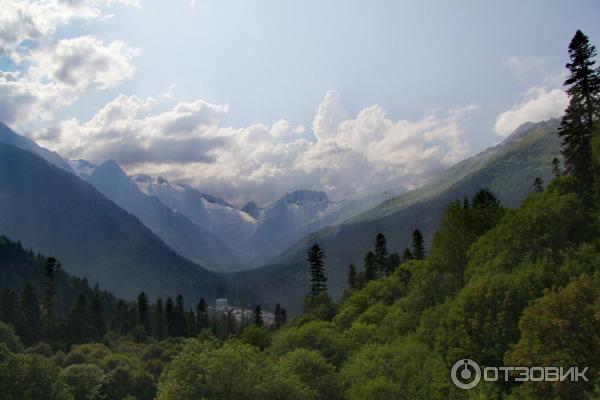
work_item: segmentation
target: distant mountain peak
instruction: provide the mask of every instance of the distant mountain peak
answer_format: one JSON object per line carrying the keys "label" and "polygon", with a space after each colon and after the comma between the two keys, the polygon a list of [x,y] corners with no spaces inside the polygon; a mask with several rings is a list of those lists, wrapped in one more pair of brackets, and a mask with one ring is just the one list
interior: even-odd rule
{"label": "distant mountain peak", "polygon": [[260,215],[263,210],[263,209],[258,207],[254,201],[250,201],[244,205],[241,210],[255,219],[259,219]]}
{"label": "distant mountain peak", "polygon": [[325,192],[321,191],[303,189],[301,190],[296,190],[283,196],[282,199],[286,202],[291,204],[303,202],[319,202],[330,203],[330,200]]}
{"label": "distant mountain peak", "polygon": [[524,137],[531,132],[541,129],[545,128],[552,129],[557,129],[560,125],[560,119],[552,118],[544,121],[536,122],[526,122],[522,124],[505,139],[501,144],[504,145],[512,143],[519,140]]}

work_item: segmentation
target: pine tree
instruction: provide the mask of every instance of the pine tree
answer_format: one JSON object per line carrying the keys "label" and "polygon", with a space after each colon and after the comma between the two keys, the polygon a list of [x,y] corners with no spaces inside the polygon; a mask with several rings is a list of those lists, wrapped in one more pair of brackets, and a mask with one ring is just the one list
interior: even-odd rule
{"label": "pine tree", "polygon": [[397,254],[399,253],[392,253],[389,255],[388,266],[388,274],[390,274],[401,264],[401,260],[399,255]]}
{"label": "pine tree", "polygon": [[388,252],[387,254],[386,240],[385,236],[381,233],[379,233],[376,238],[375,249],[375,261],[377,266],[378,274],[381,276],[388,274],[387,258]]}
{"label": "pine tree", "polygon": [[72,344],[78,344],[85,343],[89,339],[90,328],[88,324],[87,301],[84,295],[80,293],[69,315],[67,322],[67,330]]}
{"label": "pine tree", "polygon": [[377,266],[375,256],[373,252],[369,251],[366,255],[364,261],[364,282],[365,284],[377,278]]}
{"label": "pine tree", "polygon": [[209,328],[210,322],[208,312],[208,305],[202,297],[196,307],[196,314],[197,324],[200,331],[204,330]]}
{"label": "pine tree", "polygon": [[543,181],[541,177],[536,177],[534,180],[533,184],[534,190],[536,193],[540,193],[543,192]]}
{"label": "pine tree", "polygon": [[8,288],[4,288],[0,301],[1,312],[0,315],[0,320],[12,325],[17,333],[17,334],[21,335],[26,332],[26,323],[24,319],[16,292]]}
{"label": "pine tree", "polygon": [[173,310],[174,334],[174,336],[179,337],[184,337],[188,335],[188,330],[186,324],[183,295],[178,294],[175,301],[175,306]]}
{"label": "pine tree", "polygon": [[20,297],[20,306],[25,321],[26,331],[22,338],[25,343],[26,344],[30,345],[36,342],[40,339],[41,332],[40,305],[36,292],[32,284],[28,282],[22,291]]}
{"label": "pine tree", "polygon": [[353,264],[350,264],[349,268],[348,277],[348,282],[349,288],[353,290],[358,288],[357,287],[357,276],[356,269]]}
{"label": "pine tree", "polygon": [[165,317],[167,329],[167,335],[170,337],[174,337],[176,332],[174,317],[174,304],[172,298],[168,297],[166,301],[165,308]]}
{"label": "pine tree", "polygon": [[261,306],[259,305],[257,305],[254,311],[254,324],[261,326],[263,325],[262,310]]}
{"label": "pine tree", "polygon": [[323,262],[324,256],[323,252],[319,246],[316,243],[308,252],[307,256],[307,260],[309,263],[311,285],[310,292],[310,296],[317,296],[322,293],[327,291],[327,284],[326,286],[327,279],[324,272],[324,264]]}
{"label": "pine tree", "polygon": [[142,326],[146,332],[147,336],[151,334],[150,318],[149,313],[149,304],[147,296],[145,292],[141,292],[138,296],[137,301],[137,324]]}
{"label": "pine tree", "polygon": [[94,294],[90,303],[88,314],[88,325],[91,332],[90,333],[91,339],[98,340],[102,338],[106,332],[106,324],[104,320],[103,311],[103,307],[99,291],[96,287]]}
{"label": "pine tree", "polygon": [[589,43],[589,38],[578,29],[569,45],[569,52],[570,62],[565,65],[570,73],[565,82],[566,91],[570,98],[568,106],[562,119],[559,134],[562,140],[562,150],[566,172],[572,174],[579,179],[586,188],[592,183],[593,178],[590,167],[591,161],[591,141],[594,123],[600,116],[600,71],[594,67],[596,52],[595,47]]}
{"label": "pine tree", "polygon": [[54,317],[53,312],[54,306],[55,284],[55,278],[57,270],[60,267],[58,262],[54,257],[50,257],[45,260],[44,267],[44,295],[42,305],[42,318],[44,333],[46,338],[51,338],[54,325]]}
{"label": "pine tree", "polygon": [[421,260],[425,259],[426,253],[423,236],[419,230],[415,229],[412,236],[413,242],[413,249],[412,254],[415,260]]}
{"label": "pine tree", "polygon": [[406,248],[403,253],[402,259],[402,263],[404,263],[414,259],[414,257],[410,249]]}
{"label": "pine tree", "polygon": [[552,162],[552,171],[555,177],[560,177],[562,174],[561,168],[560,161],[555,157]]}
{"label": "pine tree", "polygon": [[155,305],[154,310],[154,337],[158,340],[164,340],[166,337],[166,330],[165,317],[162,299],[158,298]]}
{"label": "pine tree", "polygon": [[285,309],[278,303],[275,308],[274,315],[275,328],[277,328],[277,329],[281,327],[285,324],[287,318]]}

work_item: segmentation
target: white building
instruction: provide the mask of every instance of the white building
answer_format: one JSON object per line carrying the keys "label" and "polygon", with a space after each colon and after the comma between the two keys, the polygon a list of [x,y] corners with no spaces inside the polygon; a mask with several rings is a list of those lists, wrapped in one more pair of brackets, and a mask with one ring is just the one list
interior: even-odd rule
{"label": "white building", "polygon": [[217,300],[216,298],[215,309],[216,311],[225,312],[228,310],[228,299],[226,298],[218,298]]}

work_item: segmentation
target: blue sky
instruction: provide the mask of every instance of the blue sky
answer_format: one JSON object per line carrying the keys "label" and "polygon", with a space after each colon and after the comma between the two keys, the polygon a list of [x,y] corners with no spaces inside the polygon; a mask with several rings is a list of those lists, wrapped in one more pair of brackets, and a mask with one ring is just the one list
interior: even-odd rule
{"label": "blue sky", "polygon": [[[600,3],[593,1],[374,1],[250,1],[246,0],[150,1],[123,1],[110,5],[94,0],[70,19],[63,8],[44,38],[24,36],[19,48],[5,40],[1,69],[38,83],[59,79],[65,101],[38,101],[38,110],[50,110],[45,116],[32,119],[32,109],[20,114],[12,109],[26,90],[12,86],[0,91],[0,113],[14,127],[69,157],[85,157],[97,162],[113,157],[132,173],[146,171],[189,182],[239,202],[252,198],[263,202],[298,185],[324,189],[340,198],[395,187],[420,185],[452,163],[499,141],[521,122],[558,116],[566,99],[560,90],[569,41],[577,28],[585,32],[594,44],[600,44]],[[94,46],[121,67],[88,78],[92,68],[65,83],[57,73],[43,75],[44,63],[57,63],[57,54],[72,54],[58,49],[61,42],[80,37],[97,38],[84,44],[88,51]],[[110,146],[100,141],[107,133],[92,119],[110,103],[139,114],[127,114],[127,123],[111,125],[110,132],[121,130],[121,136]],[[166,119],[182,117],[195,122],[179,133],[161,128],[144,138],[149,123],[169,125]],[[262,142],[247,131],[257,123],[271,134],[270,145],[256,145]],[[158,151],[167,141],[174,146],[173,154],[137,156],[133,153]],[[359,158],[371,173],[358,173],[349,159]],[[273,127],[282,119],[289,123],[285,134],[273,134]],[[242,152],[254,155],[242,162],[253,165],[249,169],[235,163]],[[318,120],[335,121],[319,134]],[[429,156],[415,160],[403,153],[416,151]],[[333,145],[335,154],[350,153],[342,158],[328,158]],[[180,149],[196,145],[199,151],[188,154]],[[69,49],[84,47],[80,41],[70,43]],[[366,142],[376,144],[361,154]],[[382,152],[382,162],[375,160],[377,151]],[[191,111],[178,105],[195,104]],[[137,140],[131,149],[117,152]],[[83,67],[80,59],[72,69]]]}

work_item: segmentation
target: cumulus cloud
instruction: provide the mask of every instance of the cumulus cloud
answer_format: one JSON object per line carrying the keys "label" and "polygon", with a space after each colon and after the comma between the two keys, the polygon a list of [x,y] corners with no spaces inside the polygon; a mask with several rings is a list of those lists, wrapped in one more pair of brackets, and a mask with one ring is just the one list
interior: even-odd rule
{"label": "cumulus cloud", "polygon": [[568,103],[568,97],[562,89],[554,89],[550,90],[543,87],[535,87],[528,90],[523,101],[515,106],[511,109],[500,114],[497,119],[494,127],[496,132],[502,136],[507,136],[515,130],[522,124],[526,122],[538,122],[549,119],[553,117],[560,117],[563,113]]}
{"label": "cumulus cloud", "polygon": [[463,135],[462,124],[477,107],[473,106],[426,115],[418,121],[394,120],[379,106],[375,105],[364,109],[354,117],[349,117],[337,92],[328,91],[314,118],[312,135],[302,126],[296,126],[285,120],[280,120],[271,125],[259,124],[238,128],[223,126],[223,120],[228,111],[227,105],[215,105],[201,100],[178,104],[168,111],[157,112],[156,100],[121,95],[109,103],[90,120],[82,123],[74,119],[64,121],[54,129],[37,132],[37,140],[67,156],[100,162],[113,157],[131,173],[145,172],[192,184],[205,191],[222,195],[239,204],[251,199],[264,204],[288,191],[299,188],[323,189],[334,198],[338,198],[381,191],[400,186],[418,186],[445,168],[465,157],[469,150]]}
{"label": "cumulus cloud", "polygon": [[59,26],[64,25],[75,19],[106,18],[111,16],[105,12],[107,8],[116,3],[120,3],[132,6],[140,6],[139,0],[4,0],[0,9],[0,52],[8,52],[14,50],[27,40],[38,41],[50,38]]}
{"label": "cumulus cloud", "polygon": [[89,36],[84,36],[71,39],[64,39],[52,44],[39,47],[20,57],[20,61],[26,63],[29,67],[23,72],[0,72],[0,120],[9,123],[17,122],[22,123],[36,119],[43,120],[51,119],[55,111],[74,102],[89,89],[104,89],[112,87],[131,77],[134,71],[131,59],[138,54],[139,50],[128,46],[119,40],[105,44],[101,39]]}

